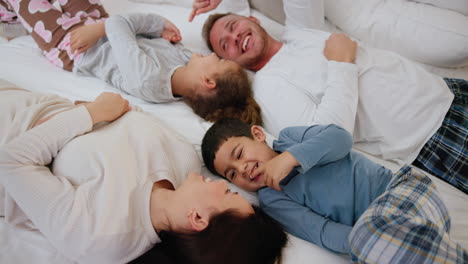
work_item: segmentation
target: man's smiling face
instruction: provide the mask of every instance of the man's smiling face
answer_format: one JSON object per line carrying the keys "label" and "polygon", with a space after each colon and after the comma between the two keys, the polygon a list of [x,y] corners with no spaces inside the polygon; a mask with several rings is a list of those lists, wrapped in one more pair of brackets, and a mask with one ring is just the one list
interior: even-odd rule
{"label": "man's smiling face", "polygon": [[262,59],[266,52],[267,36],[268,36],[264,29],[260,26],[257,19],[253,17],[245,17],[231,14],[223,17],[216,21],[211,29],[209,36],[209,39],[215,53],[225,59],[233,60],[246,68],[251,69]]}

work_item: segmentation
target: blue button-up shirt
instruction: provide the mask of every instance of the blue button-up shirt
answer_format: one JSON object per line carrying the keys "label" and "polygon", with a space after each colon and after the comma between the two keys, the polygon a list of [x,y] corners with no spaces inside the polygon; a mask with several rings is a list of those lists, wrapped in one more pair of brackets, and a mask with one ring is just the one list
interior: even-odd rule
{"label": "blue button-up shirt", "polygon": [[267,213],[281,223],[288,232],[301,238],[336,252],[349,253],[348,236],[355,222],[378,196],[384,192],[392,176],[392,172],[384,167],[371,161],[362,155],[351,151],[352,145],[352,137],[346,130],[334,125],[326,126],[292,127],[282,130],[278,140],[274,142],[273,149],[278,152],[289,151],[300,164],[281,183],[282,193],[270,188],[264,188],[258,191],[261,206]]}

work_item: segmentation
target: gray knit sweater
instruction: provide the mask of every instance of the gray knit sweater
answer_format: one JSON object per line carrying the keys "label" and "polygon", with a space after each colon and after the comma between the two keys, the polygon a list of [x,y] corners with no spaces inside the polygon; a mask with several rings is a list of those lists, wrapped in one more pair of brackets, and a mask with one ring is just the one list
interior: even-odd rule
{"label": "gray knit sweater", "polygon": [[161,37],[164,24],[163,18],[157,14],[132,13],[112,16],[106,20],[105,25],[107,37],[101,38],[95,46],[84,53],[82,57],[75,62],[73,72],[86,76],[96,77],[129,94],[147,101],[158,103],[174,101],[180,99],[173,96],[171,85],[171,76],[178,67],[183,66],[190,60],[191,52],[180,44],[172,44]]}

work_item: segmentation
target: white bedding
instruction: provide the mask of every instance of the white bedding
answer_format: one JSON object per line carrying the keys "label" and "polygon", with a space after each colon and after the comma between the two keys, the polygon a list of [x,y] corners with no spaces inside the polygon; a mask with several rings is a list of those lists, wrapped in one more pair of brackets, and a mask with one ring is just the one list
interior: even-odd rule
{"label": "white bedding", "polygon": [[[463,10],[462,5],[468,8],[468,2],[464,0],[446,0],[442,1],[434,0],[394,0],[390,1],[384,0],[330,0],[325,2],[325,13],[328,19],[347,33],[375,47],[391,50],[410,58],[425,63],[445,67],[468,66],[468,16],[462,14]],[[459,12],[446,9],[452,6],[460,6]],[[434,5],[422,3],[433,2]],[[435,7],[438,3],[442,7]]]}
{"label": "white bedding", "polygon": [[[10,42],[0,41],[0,77],[16,84],[21,87],[34,91],[54,93],[75,100],[89,100],[106,90],[117,91],[98,79],[80,77],[57,68],[46,61],[30,37],[26,36],[15,39]],[[40,233],[33,231],[20,231],[6,225],[0,216],[0,263],[71,263],[58,254]],[[189,9],[173,6],[163,5],[157,6],[153,5],[132,3],[125,0],[108,0],[103,2],[110,14],[126,11],[157,12],[172,20],[181,30],[184,45],[194,51],[203,52],[208,51],[201,38],[201,26],[206,16],[197,17],[193,24],[188,22]],[[159,117],[169,125],[178,131],[199,148],[200,141],[205,131],[211,125],[197,116],[182,102],[167,104],[151,104],[127,95],[123,95],[133,104]],[[463,219],[468,219],[468,196],[439,180],[432,177],[436,182],[452,216],[452,234],[454,239],[463,243],[464,247],[468,249],[468,221]],[[313,263],[348,263],[346,257],[337,255],[306,242],[291,236],[290,243],[284,252],[283,263],[288,264]],[[459,69],[445,69],[426,66],[429,70],[444,76],[468,79],[468,67]],[[275,36],[280,36],[283,26],[254,11],[253,15],[259,17],[264,27]],[[377,160],[395,171],[399,168],[394,164]],[[253,195],[242,192],[251,201],[256,202]],[[330,30],[337,30],[331,26]],[[209,175],[205,168],[205,174]]]}

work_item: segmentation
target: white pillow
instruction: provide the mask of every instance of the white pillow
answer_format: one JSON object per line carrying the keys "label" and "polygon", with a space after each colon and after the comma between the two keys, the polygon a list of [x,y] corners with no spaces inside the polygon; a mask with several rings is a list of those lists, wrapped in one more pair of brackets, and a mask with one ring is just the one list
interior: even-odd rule
{"label": "white pillow", "polygon": [[454,67],[468,65],[468,17],[457,12],[428,5],[405,0],[394,0],[390,1],[382,0],[326,0],[325,5],[325,12],[328,19],[348,34],[375,47],[394,51],[414,60],[428,64],[445,67]]}
{"label": "white pillow", "polygon": [[467,16],[468,16],[468,1],[466,0],[409,0],[411,1],[423,3],[435,6],[440,8],[452,10],[463,14]]}
{"label": "white pillow", "polygon": [[[216,9],[209,13],[222,13],[229,12],[244,16],[250,16],[250,9],[249,4],[247,0],[223,0],[220,4]],[[130,0],[130,1],[143,3],[156,4],[168,4],[180,6],[192,9],[193,0]]]}

